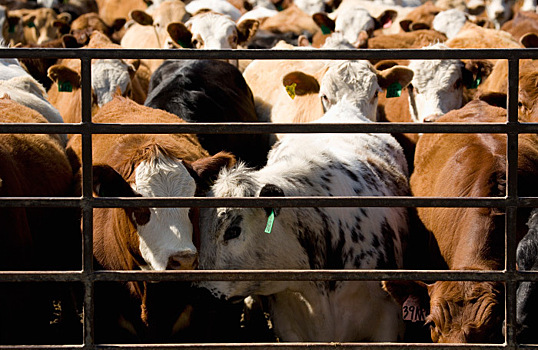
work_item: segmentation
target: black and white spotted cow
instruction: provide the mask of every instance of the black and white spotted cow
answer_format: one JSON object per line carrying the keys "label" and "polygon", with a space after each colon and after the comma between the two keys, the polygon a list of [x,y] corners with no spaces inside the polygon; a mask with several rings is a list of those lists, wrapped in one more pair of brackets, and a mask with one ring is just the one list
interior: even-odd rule
{"label": "black and white spotted cow", "polygon": [[[409,231],[406,208],[317,208],[210,208],[201,211],[201,233],[200,268],[207,269],[393,269],[402,267],[403,244]],[[241,164],[220,174],[209,195],[217,197],[340,196],[395,196],[408,194],[407,166],[401,147],[389,134],[287,134],[271,149],[266,167],[256,171]],[[236,300],[253,294],[267,296],[276,335],[283,341],[395,341],[404,333],[400,307],[382,290],[380,281],[338,281],[316,282],[282,281],[215,281],[201,283],[217,297]],[[317,123],[364,123],[370,121],[351,103],[345,99],[335,104]]]}

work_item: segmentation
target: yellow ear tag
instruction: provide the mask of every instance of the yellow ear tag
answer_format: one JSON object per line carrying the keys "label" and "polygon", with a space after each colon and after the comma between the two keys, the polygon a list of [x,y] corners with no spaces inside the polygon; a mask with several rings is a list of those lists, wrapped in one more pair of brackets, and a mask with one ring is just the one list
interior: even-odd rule
{"label": "yellow ear tag", "polygon": [[287,92],[292,99],[294,99],[296,95],[295,91],[295,87],[298,85],[295,83],[290,84],[292,85],[288,85],[285,87]]}

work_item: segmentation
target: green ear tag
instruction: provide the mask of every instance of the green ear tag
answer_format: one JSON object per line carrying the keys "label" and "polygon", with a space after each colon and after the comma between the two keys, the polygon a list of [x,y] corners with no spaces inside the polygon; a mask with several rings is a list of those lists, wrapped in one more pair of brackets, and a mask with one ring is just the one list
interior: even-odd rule
{"label": "green ear tag", "polygon": [[73,86],[72,88],[72,84],[70,82],[66,82],[58,81],[58,91],[61,92],[72,92]]}
{"label": "green ear tag", "polygon": [[275,216],[274,214],[274,210],[272,210],[271,213],[268,218],[266,227],[265,229],[265,233],[271,233],[273,226]]}
{"label": "green ear tag", "polygon": [[32,20],[32,22],[28,22],[27,25],[27,27],[32,28],[36,27],[35,26],[35,24]]}
{"label": "green ear tag", "polygon": [[296,95],[295,88],[298,85],[295,83],[293,83],[290,85],[285,86],[287,92],[292,99],[294,99]]}
{"label": "green ear tag", "polygon": [[470,87],[471,89],[475,89],[478,88],[478,87],[481,83],[481,78],[480,74],[478,74],[476,79],[473,82]]}
{"label": "green ear tag", "polygon": [[402,88],[401,84],[397,82],[388,86],[386,94],[386,97],[389,98],[399,97],[401,96]]}
{"label": "green ear tag", "polygon": [[283,9],[283,8],[281,4],[277,5],[276,7],[279,12],[284,10]]}
{"label": "green ear tag", "polygon": [[323,24],[322,24],[320,28],[321,28],[322,34],[331,34],[332,30],[327,26]]}
{"label": "green ear tag", "polygon": [[180,40],[176,40],[177,45],[178,44],[183,48],[188,48],[189,46],[184,43],[184,42]]}

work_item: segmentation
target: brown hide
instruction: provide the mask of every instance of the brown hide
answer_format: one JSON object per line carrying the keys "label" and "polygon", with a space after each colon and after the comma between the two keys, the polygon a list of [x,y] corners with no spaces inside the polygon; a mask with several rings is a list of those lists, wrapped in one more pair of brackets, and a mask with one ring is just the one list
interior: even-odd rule
{"label": "brown hide", "polygon": [[434,17],[442,10],[434,5],[433,1],[428,1],[423,4],[419,6],[405,16],[400,22],[400,26],[403,32],[407,32],[432,28],[432,24]]}
{"label": "brown hide", "polygon": [[[193,177],[202,179],[201,187],[208,178],[216,174],[222,165],[231,166],[234,162],[233,156],[225,153],[220,153],[212,157],[201,147],[195,135],[185,134],[133,134],[111,135],[99,134],[92,137],[94,173],[94,181],[105,183],[105,176],[109,187],[104,191],[106,196],[122,196],[129,197],[138,196],[129,185],[134,183],[134,170],[140,162],[158,152],[165,154],[169,157],[183,160],[187,168],[192,170]],[[134,215],[126,208],[94,208],[94,255],[101,268],[116,270],[135,270],[145,263],[139,250],[139,241],[135,223],[142,224],[149,219],[149,212],[144,212],[143,208],[133,208]],[[101,308],[99,312],[104,314],[103,319],[111,318],[108,312],[114,313],[122,305],[127,308],[120,311],[118,315],[125,318],[130,314],[134,319],[124,320],[124,323],[131,323],[139,336],[143,336],[149,327],[155,331],[156,326],[153,322],[159,322],[158,312],[147,305],[149,283],[128,282],[128,295],[123,295],[120,290],[116,301],[103,295],[104,303],[110,303],[109,310]],[[143,106],[123,97],[118,96],[101,108],[92,120],[96,123],[120,123],[124,124],[137,123],[185,123],[180,118],[167,112]],[[68,147],[75,157],[73,162],[80,165],[82,152],[80,134],[76,134],[69,140]],[[111,323],[109,327],[117,327],[116,319],[103,321]],[[105,171],[108,166],[114,169],[114,173]]]}
{"label": "brown hide", "polygon": [[[82,114],[81,109],[81,100],[80,77],[81,67],[80,60],[76,59],[64,59],[58,61],[58,64],[50,68],[55,70],[57,66],[64,66],[70,69],[69,77],[63,76],[66,70],[62,70],[62,76],[57,73],[53,73],[49,69],[49,76],[54,82],[51,87],[47,92],[49,101],[59,112],[66,123],[80,123]],[[141,104],[145,101],[150,76],[149,70],[145,66],[139,65],[140,60],[129,60],[137,70],[131,80],[131,89],[126,89],[131,91],[128,97]],[[113,43],[110,39],[100,32],[94,31],[88,44],[84,48],[98,48],[121,49],[121,46]],[[57,80],[69,81],[72,82],[73,88],[71,92],[59,91]],[[92,114],[95,114],[99,109],[96,99],[92,103]]]}
{"label": "brown hide", "polygon": [[279,12],[275,15],[264,20],[259,29],[261,30],[265,30],[277,33],[286,33],[291,32],[297,35],[301,35],[306,31],[313,35],[320,30],[319,28],[310,15],[307,14],[295,5],[291,5],[291,6],[282,11]]}
{"label": "brown hide", "polygon": [[[415,169],[410,181],[413,195],[429,197],[499,197],[505,195],[506,167],[506,135],[492,134],[423,134],[417,144],[415,159]],[[430,314],[426,319],[432,324],[431,339],[436,342],[502,342],[502,322],[504,318],[504,294],[502,285],[492,282],[456,282],[440,281],[426,287],[429,297],[425,302],[429,304]],[[504,211],[499,208],[418,208],[419,217],[427,229],[432,232],[449,269],[456,270],[498,270],[504,267]],[[526,134],[519,137],[518,182],[518,194],[522,196],[536,196],[538,191],[532,183],[538,174],[538,136]],[[506,110],[491,106],[482,101],[472,101],[461,109],[449,112],[437,122],[493,122],[500,123],[506,121]],[[410,289],[401,287],[414,282],[385,282],[385,287],[400,303],[411,294]],[[524,222],[528,216],[528,210],[523,208],[518,216],[518,239],[526,232]]]}
{"label": "brown hide", "polygon": [[533,33],[538,34],[538,13],[527,11],[522,11],[517,13],[516,13],[515,17],[502,25],[501,29],[505,31],[510,33],[515,39],[519,41],[521,37],[528,33]]}
{"label": "brown hide", "polygon": [[[80,253],[81,241],[77,210],[73,208],[6,207],[0,209],[0,270],[24,271],[55,270],[80,270]],[[0,338],[4,344],[54,344],[77,342],[73,338],[81,335],[80,320],[76,319],[73,328],[66,328],[74,315],[70,314],[72,299],[65,299],[66,286],[41,281],[39,285],[32,283],[3,284],[0,290],[0,308],[4,316],[0,322]],[[73,196],[73,174],[65,152],[57,137],[46,134],[0,134],[0,197],[66,197]],[[6,98],[0,98],[0,123],[47,123],[46,119],[35,111]],[[51,311],[53,300],[62,304],[62,309],[54,316]]]}

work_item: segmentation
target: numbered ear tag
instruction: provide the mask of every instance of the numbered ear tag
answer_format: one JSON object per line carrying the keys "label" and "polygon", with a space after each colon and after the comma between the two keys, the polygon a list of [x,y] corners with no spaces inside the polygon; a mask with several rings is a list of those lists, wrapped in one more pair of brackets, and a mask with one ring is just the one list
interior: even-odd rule
{"label": "numbered ear tag", "polygon": [[271,213],[268,218],[265,230],[264,232],[267,233],[271,233],[273,226],[275,216],[274,214],[274,210],[271,210]]}
{"label": "numbered ear tag", "polygon": [[61,92],[72,92],[73,86],[72,88],[72,84],[70,82],[66,82],[58,81],[58,91]]}
{"label": "numbered ear tag", "polygon": [[396,82],[388,86],[386,94],[386,97],[389,98],[400,97],[402,92],[402,87],[400,83]]}
{"label": "numbered ear tag", "polygon": [[417,297],[413,296],[409,296],[403,304],[402,307],[402,315],[404,321],[419,322],[425,322],[425,310],[421,306],[420,301]]}
{"label": "numbered ear tag", "polygon": [[320,28],[321,28],[322,34],[331,34],[332,32],[332,30],[327,26],[323,24],[322,24]]}
{"label": "numbered ear tag", "polygon": [[292,99],[294,99],[296,95],[295,89],[297,85],[296,83],[292,83],[291,85],[288,85],[285,87],[287,92]]}

